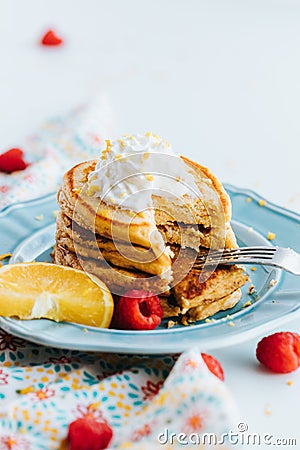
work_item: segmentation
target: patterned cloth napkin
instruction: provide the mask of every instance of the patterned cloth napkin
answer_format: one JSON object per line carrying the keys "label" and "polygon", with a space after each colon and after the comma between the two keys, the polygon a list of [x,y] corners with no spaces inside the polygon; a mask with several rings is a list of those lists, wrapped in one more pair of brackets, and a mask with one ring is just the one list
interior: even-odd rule
{"label": "patterned cloth napkin", "polygon": [[[0,449],[26,450],[63,448],[60,443],[66,436],[69,423],[79,417],[93,416],[100,420],[107,420],[113,429],[111,448],[126,449],[231,448],[225,433],[236,430],[239,417],[233,399],[225,384],[210,372],[202,359],[200,349],[192,349],[180,355],[170,355],[154,357],[81,352],[42,347],[13,336],[0,329]],[[26,158],[32,163],[26,170],[8,175],[0,173],[0,208],[17,201],[40,196],[56,189],[65,170],[80,161],[97,157],[104,138],[111,135],[108,109],[99,97],[93,104],[77,110],[66,117],[47,121],[35,135],[25,141],[23,147]],[[205,433],[212,433],[205,439]]]}
{"label": "patterned cloth napkin", "polygon": [[[235,429],[237,423],[234,403],[224,383],[210,373],[205,365],[198,349],[193,349],[182,354],[159,357],[133,356],[82,352],[40,347],[0,331],[1,362],[0,377],[0,402],[1,406],[0,421],[0,449],[58,449],[60,441],[66,436],[68,424],[77,418],[91,415],[99,419],[106,419],[114,430],[114,436],[110,447],[119,449],[168,448],[172,443],[172,433],[177,437],[184,432],[186,443],[190,440],[191,448],[198,448],[195,443],[199,443],[203,432],[212,433],[221,440],[221,435],[231,429]],[[8,443],[15,443],[9,447]]]}
{"label": "patterned cloth napkin", "polygon": [[65,117],[55,117],[44,123],[37,132],[27,138],[19,147],[24,151],[25,161],[31,163],[26,170],[10,174],[0,173],[0,210],[5,206],[15,202],[27,200],[47,194],[55,191],[61,182],[62,174],[74,165],[84,160],[95,159],[100,155],[100,148],[103,148],[104,139],[112,134],[111,126],[112,116],[108,100],[103,94],[99,94],[91,103],[75,110]]}

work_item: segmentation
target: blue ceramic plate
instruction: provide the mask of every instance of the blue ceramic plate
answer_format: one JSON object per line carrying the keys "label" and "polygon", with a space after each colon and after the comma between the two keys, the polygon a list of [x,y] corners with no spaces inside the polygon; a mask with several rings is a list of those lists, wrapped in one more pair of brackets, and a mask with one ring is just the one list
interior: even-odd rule
{"label": "blue ceramic plate", "polygon": [[[164,322],[154,331],[127,331],[100,329],[69,323],[58,323],[48,320],[36,320],[24,321],[0,317],[0,324],[6,331],[39,344],[55,347],[89,351],[153,354],[178,352],[195,345],[199,345],[205,350],[231,345],[253,337],[267,331],[300,314],[300,278],[277,270],[257,266],[257,271],[249,271],[256,292],[253,296],[248,294],[249,285],[244,287],[242,300],[233,308],[224,312],[220,312],[214,316],[215,321],[207,323],[203,321],[187,327],[179,326],[168,329]],[[58,208],[54,194],[36,200],[20,203],[6,208],[0,214],[1,253],[8,252],[14,253],[10,262],[17,262],[37,260],[48,262],[51,248],[54,243],[55,224],[54,213]],[[272,243],[280,246],[291,247],[300,253],[300,216],[268,202],[263,206],[258,205],[261,198],[255,193],[230,186],[225,186],[231,197],[233,208],[233,226],[239,242],[240,246],[261,245],[272,245],[267,239],[268,231],[276,233],[276,238]],[[250,301],[252,306],[244,307]]]}

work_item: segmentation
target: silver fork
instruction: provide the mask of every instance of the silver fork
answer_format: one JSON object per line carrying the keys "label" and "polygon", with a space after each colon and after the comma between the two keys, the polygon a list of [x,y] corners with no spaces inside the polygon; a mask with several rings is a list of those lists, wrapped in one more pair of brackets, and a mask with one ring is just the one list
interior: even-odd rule
{"label": "silver fork", "polygon": [[281,268],[296,275],[300,275],[300,254],[289,248],[275,247],[243,247],[236,249],[229,249],[210,251],[208,255],[200,254],[197,257],[193,268],[201,270],[204,266],[213,266],[217,264],[227,265],[230,264],[250,264],[267,265]]}

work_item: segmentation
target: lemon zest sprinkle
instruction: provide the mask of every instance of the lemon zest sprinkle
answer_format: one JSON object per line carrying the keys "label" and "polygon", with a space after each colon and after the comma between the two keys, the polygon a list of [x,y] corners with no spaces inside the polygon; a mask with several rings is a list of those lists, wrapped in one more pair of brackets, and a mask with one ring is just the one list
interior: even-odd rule
{"label": "lemon zest sprinkle", "polygon": [[12,255],[12,253],[8,252],[9,253],[5,253],[1,255],[0,256],[0,261],[4,260],[5,259],[10,258]]}
{"label": "lemon zest sprinkle", "polygon": [[145,176],[148,182],[149,181],[150,182],[154,180],[154,176],[150,174],[146,173],[148,174],[145,174]]}
{"label": "lemon zest sprinkle", "polygon": [[249,300],[245,303],[244,303],[243,307],[247,307],[252,305],[251,301]]}

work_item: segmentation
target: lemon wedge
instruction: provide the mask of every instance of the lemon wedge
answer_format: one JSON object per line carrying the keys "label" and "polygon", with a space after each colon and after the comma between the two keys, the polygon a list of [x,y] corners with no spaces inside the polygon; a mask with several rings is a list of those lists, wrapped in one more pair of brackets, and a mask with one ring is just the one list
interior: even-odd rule
{"label": "lemon wedge", "polygon": [[0,315],[6,317],[16,317],[20,319],[33,319],[46,318],[58,322],[64,321],[77,323],[89,326],[105,328],[109,327],[114,309],[114,303],[110,292],[104,283],[97,278],[82,271],[67,267],[48,263],[36,262],[38,263],[22,263],[5,265],[0,268]]}

